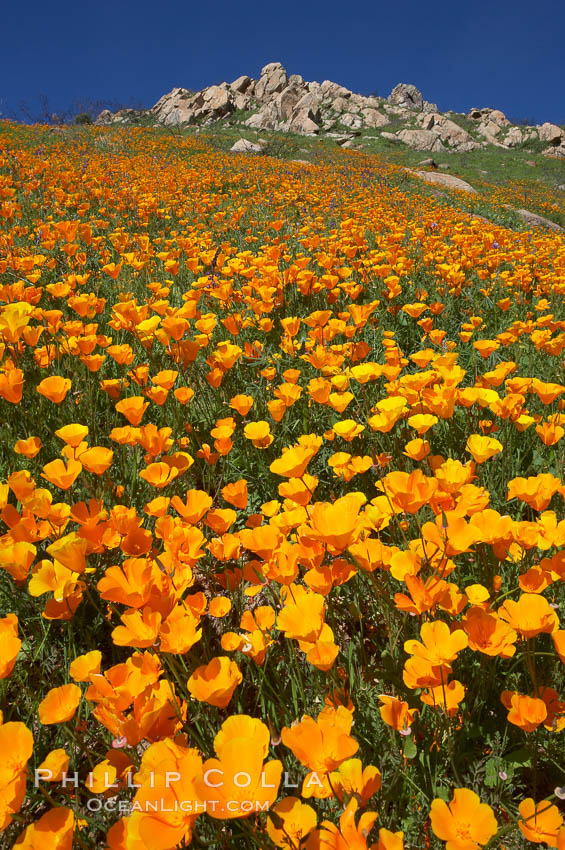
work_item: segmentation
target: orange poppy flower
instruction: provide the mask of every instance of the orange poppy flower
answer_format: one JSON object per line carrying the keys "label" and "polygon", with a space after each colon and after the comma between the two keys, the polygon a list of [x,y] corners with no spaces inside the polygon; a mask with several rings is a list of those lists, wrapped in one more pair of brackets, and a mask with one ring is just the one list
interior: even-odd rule
{"label": "orange poppy flower", "polygon": [[407,419],[407,423],[410,427],[415,429],[420,436],[422,436],[432,427],[438,422],[438,417],[431,414],[416,414],[411,416]]}
{"label": "orange poppy flower", "polygon": [[71,684],[67,684],[60,687],[52,688],[38,706],[38,711],[40,723],[44,725],[55,724],[66,722],[74,716],[82,695],[81,689],[77,685]]}
{"label": "orange poppy flower", "polygon": [[468,637],[462,629],[455,629],[452,633],[448,625],[442,621],[434,621],[423,624],[420,630],[422,642],[411,640],[405,641],[404,648],[406,652],[424,660],[433,665],[442,665],[455,659],[460,651],[468,646]]}
{"label": "orange poppy flower", "polygon": [[204,458],[208,465],[213,465],[217,462],[219,455],[218,453],[213,453],[209,444],[203,443],[201,447],[197,452],[197,457]]}
{"label": "orange poppy flower", "polygon": [[231,509],[217,509],[208,512],[204,522],[216,533],[221,535],[228,531],[237,519],[237,513]]}
{"label": "orange poppy flower", "polygon": [[139,425],[145,411],[150,403],[146,401],[143,396],[132,396],[119,401],[115,406],[115,408],[118,412],[123,414],[131,425],[135,426]]}
{"label": "orange poppy flower", "polygon": [[31,304],[25,303],[11,303],[2,306],[0,314],[0,335],[6,342],[13,343],[17,343],[26,327],[27,327],[32,316],[33,308]]}
{"label": "orange poppy flower", "polygon": [[23,541],[7,545],[0,547],[0,568],[4,569],[12,576],[15,581],[24,581],[28,574],[29,569],[34,560],[37,553],[37,549],[33,544]]}
{"label": "orange poppy flower", "polygon": [[286,797],[274,806],[272,810],[274,816],[267,818],[267,833],[276,846],[290,850],[301,845],[307,836],[317,826],[317,814],[312,807],[304,803],[297,797]]}
{"label": "orange poppy flower", "polygon": [[219,804],[205,809],[211,817],[222,820],[246,817],[260,810],[259,805],[268,811],[278,795],[283,765],[277,760],[266,761],[270,737],[268,728],[261,721],[246,715],[234,715],[224,722],[214,741],[217,758],[207,760],[203,765],[202,777],[195,782],[197,797],[202,801],[216,800]]}
{"label": "orange poppy flower", "polygon": [[499,617],[507,622],[517,632],[525,638],[531,638],[541,633],[551,633],[559,629],[559,621],[556,613],[545,598],[539,594],[523,593],[517,602],[508,600],[502,604],[497,613]]}
{"label": "orange poppy flower", "polygon": [[[319,847],[325,850],[368,850],[367,838],[378,816],[376,812],[365,812],[359,819],[358,823],[355,822],[355,816],[359,806],[358,800],[354,796],[348,803],[339,820],[339,827],[328,821],[323,821],[319,830],[311,835],[316,837],[316,843],[312,842],[312,847]],[[371,845],[373,849],[379,845]]]}
{"label": "orange poppy flower", "polygon": [[247,424],[244,429],[244,434],[245,438],[251,441],[255,448],[265,449],[269,447],[274,439],[270,432],[270,425],[265,421],[255,421]]}
{"label": "orange poppy flower", "polygon": [[352,492],[338,499],[334,503],[316,502],[313,508],[310,518],[313,537],[340,550],[345,549],[356,541],[361,531],[361,523],[359,512],[365,500],[364,494]]}
{"label": "orange poppy flower", "polygon": [[558,732],[565,728],[565,702],[560,700],[559,695],[555,689],[548,687],[542,687],[539,691],[538,695],[543,701],[546,706],[547,712],[547,716],[544,722],[545,729],[552,732]]}
{"label": "orange poppy flower", "polygon": [[473,343],[473,347],[477,350],[482,357],[486,359],[492,353],[500,348],[500,343],[495,340],[486,339],[484,340],[480,340]]}
{"label": "orange poppy flower", "polygon": [[186,405],[191,401],[194,396],[194,389],[187,387],[178,387],[173,392],[174,396],[180,404]]}
{"label": "orange poppy flower", "polygon": [[423,703],[442,710],[449,716],[453,716],[459,712],[459,705],[465,697],[466,692],[464,687],[458,680],[453,680],[448,683],[442,683],[429,688],[428,692],[421,693],[420,699]]}
{"label": "orange poppy flower", "polygon": [[33,850],[37,847],[49,847],[55,850],[71,850],[73,842],[73,835],[75,827],[75,816],[73,810],[64,806],[58,806],[49,810],[39,818],[39,820],[29,825],[18,838],[14,846],[22,850]]}
{"label": "orange poppy flower", "polygon": [[532,732],[547,718],[547,707],[543,700],[522,695],[516,692],[511,692],[506,690],[501,693],[501,701],[509,711],[508,716],[508,722],[520,727],[526,732]]}
{"label": "orange poppy flower", "polygon": [[407,404],[405,398],[393,396],[382,400],[375,405],[376,413],[368,419],[368,423],[371,429],[383,433],[388,433],[405,413],[407,409]]}
{"label": "orange poppy flower", "polygon": [[316,453],[318,449],[314,447],[295,446],[284,450],[282,456],[271,463],[269,470],[275,474],[288,478],[301,478],[304,474],[309,463]]}
{"label": "orange poppy flower", "polygon": [[60,782],[67,771],[69,766],[70,758],[65,749],[60,748],[51,751],[37,768],[37,771],[41,771],[41,780],[51,782]]}
{"label": "orange poppy flower", "polygon": [[331,386],[330,382],[322,378],[313,378],[308,382],[307,390],[311,398],[319,404],[325,404],[328,402],[331,391]]}
{"label": "orange poppy flower", "polygon": [[221,618],[228,614],[232,607],[232,602],[227,596],[218,596],[210,600],[209,609],[210,616]]}
{"label": "orange poppy flower", "polygon": [[314,593],[309,593],[302,588],[290,589],[294,592],[288,594],[284,606],[278,616],[277,621],[277,628],[284,633],[285,637],[313,643],[317,640],[321,633],[324,623],[324,615],[325,601],[322,595]]}
{"label": "orange poppy flower", "polygon": [[23,390],[24,374],[22,370],[13,368],[0,373],[0,397],[13,404],[19,404],[22,398]]}
{"label": "orange poppy flower", "polygon": [[388,725],[405,735],[411,734],[411,726],[418,711],[414,709],[410,709],[408,703],[388,695],[382,695],[378,697],[382,704],[379,709],[382,720]]}
{"label": "orange poppy flower", "polygon": [[311,771],[325,774],[337,769],[342,763],[356,754],[359,744],[349,735],[353,722],[353,713],[343,706],[336,708],[326,708],[321,711],[316,720],[307,715],[298,723],[289,728],[284,726],[281,732],[282,743],[291,750],[299,761]]}
{"label": "orange poppy flower", "polygon": [[184,654],[202,638],[202,630],[198,628],[200,618],[191,609],[179,604],[175,606],[160,628],[160,651],[175,654]]}
{"label": "orange poppy flower", "polygon": [[373,850],[404,850],[404,833],[401,831],[393,832],[385,828],[379,828],[379,838],[377,842],[373,847]]}
{"label": "orange poppy flower", "polygon": [[345,797],[355,797],[363,809],[372,797],[381,787],[382,779],[379,769],[373,765],[369,765],[364,768],[360,759],[353,758],[341,763],[337,771],[330,773],[331,786],[340,802],[344,802]]}
{"label": "orange poppy flower", "polygon": [[82,464],[78,461],[73,459],[69,459],[66,464],[59,458],[44,466],[41,475],[44,478],[55,486],[63,490],[69,490],[82,470]]}
{"label": "orange poppy flower", "polygon": [[71,380],[60,376],[51,376],[42,380],[36,387],[38,393],[42,395],[50,401],[56,404],[60,404],[66,397],[71,387]]}
{"label": "orange poppy flower", "polygon": [[546,509],[555,493],[559,492],[561,488],[561,480],[549,473],[543,473],[527,478],[518,477],[508,481],[508,489],[507,500],[514,498],[518,498],[525,502],[536,511],[542,511]]}
{"label": "orange poppy flower", "polygon": [[552,632],[552,637],[556,651],[561,660],[565,665],[565,629],[560,629]]}
{"label": "orange poppy flower", "polygon": [[254,401],[251,396],[241,394],[233,397],[230,400],[229,406],[243,417],[246,416],[253,405]]}
{"label": "orange poppy flower", "polygon": [[337,422],[333,426],[333,430],[336,434],[347,442],[350,442],[365,430],[365,426],[350,419]]}
{"label": "orange poppy flower", "polygon": [[65,444],[74,448],[78,447],[86,438],[89,432],[88,426],[74,423],[64,426],[55,431],[56,436],[63,440]]}
{"label": "orange poppy flower", "polygon": [[418,438],[410,441],[405,444],[403,454],[416,461],[421,461],[429,454],[431,449],[429,442]]}
{"label": "orange poppy flower", "polygon": [[41,439],[38,437],[32,436],[24,440],[18,440],[14,446],[14,450],[16,453],[26,457],[29,459],[33,459],[40,451],[42,444]]}
{"label": "orange poppy flower", "polygon": [[537,844],[544,843],[552,847],[557,847],[559,833],[563,823],[563,819],[556,805],[547,800],[543,800],[536,804],[532,798],[527,798],[521,802],[518,808],[521,816],[518,825],[526,839]]}
{"label": "orange poppy flower", "polygon": [[241,479],[238,481],[227,485],[221,490],[224,500],[238,508],[243,509],[247,506],[248,500],[248,487],[246,479]]}
{"label": "orange poppy flower", "polygon": [[463,617],[462,624],[468,636],[470,649],[492,656],[499,655],[503,658],[510,658],[515,654],[516,648],[514,644],[517,639],[517,634],[515,630],[500,620],[496,613],[489,611],[477,606],[472,606]]}
{"label": "orange poppy flower", "polygon": [[112,464],[114,454],[112,450],[100,446],[96,446],[80,453],[80,461],[83,467],[89,472],[98,475],[102,475]]}
{"label": "orange poppy flower", "polygon": [[4,679],[11,675],[15,665],[17,657],[21,647],[21,641],[18,636],[18,617],[14,614],[10,614],[0,619],[0,679]]}
{"label": "orange poppy flower", "polygon": [[431,497],[438,487],[438,483],[435,479],[426,477],[419,468],[409,474],[401,471],[390,472],[376,485],[378,489],[386,493],[395,509],[408,513],[415,513],[424,505],[428,503]]}
{"label": "orange poppy flower", "polygon": [[314,491],[318,483],[318,479],[311,475],[306,473],[300,478],[291,478],[287,481],[283,481],[278,487],[278,492],[281,497],[290,500],[298,505],[304,506],[310,503],[313,497]]}
{"label": "orange poppy flower", "polygon": [[112,262],[102,266],[102,270],[107,274],[114,280],[116,280],[120,273],[123,264],[117,264]]}
{"label": "orange poppy flower", "polygon": [[149,501],[144,507],[144,511],[150,516],[157,517],[161,517],[166,514],[170,503],[170,497],[159,496],[154,499]]}
{"label": "orange poppy flower", "polygon": [[178,496],[171,497],[171,505],[183,519],[187,524],[196,525],[212,505],[213,499],[206,492],[199,490],[189,490],[186,494],[184,503]]}
{"label": "orange poppy flower", "polygon": [[68,569],[76,573],[83,573],[86,569],[86,554],[88,550],[88,541],[74,532],[71,533],[59,538],[53,543],[47,547],[46,551],[54,560]]}
{"label": "orange poppy flower", "polygon": [[168,451],[174,443],[170,436],[173,430],[170,428],[159,428],[152,423],[138,428],[139,438],[138,436],[139,443],[149,455],[153,458],[164,452]]}
{"label": "orange poppy flower", "polygon": [[171,466],[164,462],[157,462],[151,464],[139,472],[139,476],[156,488],[161,489],[165,487],[179,475],[179,471],[176,467]]}
{"label": "orange poppy flower", "polygon": [[274,394],[277,400],[281,401],[285,408],[292,406],[300,397],[302,393],[302,388],[296,384],[290,383],[282,383],[274,390]]}
{"label": "orange poppy flower", "polygon": [[0,772],[0,786],[2,794],[2,806],[0,810],[0,830],[4,830],[12,821],[12,815],[19,810],[25,797],[26,787],[27,763],[31,757],[33,750],[33,736],[31,732],[21,721],[11,721],[6,723],[0,723],[0,744],[1,750],[4,755]]}
{"label": "orange poppy flower", "polygon": [[472,456],[476,463],[481,464],[497,454],[503,451],[503,445],[497,440],[491,437],[474,434],[467,438],[466,449]]}
{"label": "orange poppy flower", "polygon": [[440,799],[434,799],[431,806],[430,813],[432,829],[435,835],[442,840],[447,842],[446,846],[447,850],[474,850],[478,847],[486,845],[498,830],[498,825],[491,807],[481,802],[477,794],[469,789],[458,788],[454,790],[453,797],[449,804]]}
{"label": "orange poppy flower", "polygon": [[76,681],[85,682],[90,681],[92,677],[99,674],[102,660],[102,653],[98,650],[93,650],[74,659],[70,666],[69,671],[70,676]]}
{"label": "orange poppy flower", "polygon": [[152,646],[156,643],[162,619],[162,615],[158,612],[151,611],[148,606],[140,610],[128,610],[121,615],[122,625],[115,628],[112,632],[112,641],[119,646],[130,646],[144,648]]}
{"label": "orange poppy flower", "polygon": [[[197,777],[202,774],[202,758],[196,750],[184,747],[167,738],[151,744],[144,752],[141,767],[135,778],[136,784],[141,786],[136,792],[132,806],[132,814],[115,825],[108,833],[107,840],[112,850],[124,850],[133,842],[139,846],[164,850],[171,850],[183,844],[191,844],[192,831],[198,812],[194,812],[192,804],[199,800],[195,786]],[[114,831],[119,824],[123,825],[123,834],[114,841]],[[105,768],[104,774],[112,773]]]}
{"label": "orange poppy flower", "polygon": [[214,658],[207,664],[196,669],[187,682],[187,687],[192,697],[198,700],[220,708],[225,708],[229,703],[237,686],[242,682],[243,678],[237,664],[224,656]]}
{"label": "orange poppy flower", "polygon": [[561,440],[565,433],[565,429],[555,421],[549,421],[537,425],[535,430],[543,443],[547,446],[552,446]]}
{"label": "orange poppy flower", "polygon": [[180,475],[187,471],[194,463],[194,458],[186,452],[182,451],[178,451],[170,455],[164,455],[161,461],[172,469],[176,469],[179,476]]}

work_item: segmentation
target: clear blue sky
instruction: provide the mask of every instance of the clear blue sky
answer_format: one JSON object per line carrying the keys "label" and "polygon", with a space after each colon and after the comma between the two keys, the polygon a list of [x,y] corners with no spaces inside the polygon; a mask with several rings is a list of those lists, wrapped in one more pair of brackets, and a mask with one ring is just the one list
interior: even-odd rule
{"label": "clear blue sky", "polygon": [[442,110],[467,111],[471,106],[500,108],[510,117],[565,122],[565,1],[545,0],[539,5],[531,0],[478,0],[474,2],[403,0],[354,0],[309,0],[278,2],[250,0],[217,0],[211,3],[175,0],[98,0],[10,1],[2,9],[2,73],[0,77],[0,111],[5,115],[25,101],[37,109],[39,95],[46,95],[53,111],[62,110],[79,98],[152,106],[162,94],[177,86],[196,89],[246,74],[257,78],[263,65],[280,60],[290,73],[300,73],[306,80],[334,80],[357,92],[388,95],[397,82],[413,83]]}

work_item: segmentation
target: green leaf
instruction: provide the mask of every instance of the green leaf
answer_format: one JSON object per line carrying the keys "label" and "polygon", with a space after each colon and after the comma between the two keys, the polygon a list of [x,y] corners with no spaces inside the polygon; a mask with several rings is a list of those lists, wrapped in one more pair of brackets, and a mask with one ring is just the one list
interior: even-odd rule
{"label": "green leaf", "polygon": [[498,776],[497,763],[494,758],[490,758],[486,763],[485,768],[485,776],[484,783],[487,787],[492,788],[496,786],[498,782]]}
{"label": "green leaf", "polygon": [[445,801],[445,802],[449,802],[450,796],[450,789],[444,786],[438,786],[435,790],[435,796]]}
{"label": "green leaf", "polygon": [[417,753],[417,747],[412,737],[407,737],[404,743],[403,752],[404,757],[408,759],[412,759],[416,757]]}

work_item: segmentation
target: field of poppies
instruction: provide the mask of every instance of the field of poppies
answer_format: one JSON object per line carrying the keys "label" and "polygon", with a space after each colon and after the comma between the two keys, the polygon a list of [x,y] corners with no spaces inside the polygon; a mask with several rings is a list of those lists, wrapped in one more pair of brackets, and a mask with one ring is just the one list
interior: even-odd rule
{"label": "field of poppies", "polygon": [[564,847],[565,611],[565,239],[560,235],[501,227],[407,185],[400,168],[372,155],[326,150],[314,164],[226,154],[201,135],[176,135],[149,129],[53,129],[0,124],[0,814],[1,846],[23,850],[223,848],[241,850],[395,850]]}

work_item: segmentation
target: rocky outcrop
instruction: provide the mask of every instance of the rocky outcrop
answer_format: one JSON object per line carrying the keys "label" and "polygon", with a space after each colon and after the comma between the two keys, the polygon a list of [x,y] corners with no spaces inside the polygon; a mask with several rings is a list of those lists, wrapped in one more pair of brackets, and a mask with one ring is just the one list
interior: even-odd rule
{"label": "rocky outcrop", "polygon": [[503,146],[508,147],[516,147],[531,139],[536,138],[537,134],[530,128],[523,128],[516,126],[515,127],[511,127],[501,140]]}
{"label": "rocky outcrop", "polygon": [[431,130],[425,129],[404,129],[397,134],[398,138],[408,146],[418,150],[424,150],[438,152],[445,151],[445,147],[438,135]]}
{"label": "rocky outcrop", "polygon": [[542,151],[542,154],[545,156],[553,157],[561,159],[565,159],[565,143],[560,144],[562,145],[556,146],[551,146]]}
{"label": "rocky outcrop", "polygon": [[533,227],[540,227],[551,230],[554,232],[564,232],[565,229],[556,223],[544,217],[525,209],[513,209],[525,223]]}
{"label": "rocky outcrop", "polygon": [[559,126],[548,122],[546,122],[539,127],[539,138],[543,141],[555,146],[560,145],[564,138],[564,133]]}
{"label": "rocky outcrop", "polygon": [[251,78],[247,75],[243,75],[234,80],[230,85],[230,89],[234,92],[243,94],[250,91],[248,90],[253,87],[253,82]]}
{"label": "rocky outcrop", "polygon": [[230,149],[231,152],[238,153],[259,154],[263,153],[263,149],[261,145],[252,142],[244,138],[240,138]]}
{"label": "rocky outcrop", "polygon": [[212,86],[206,90],[203,100],[202,111],[212,113],[219,118],[223,117],[234,109],[233,97],[230,97],[231,93],[227,84],[223,84],[219,86]]}
{"label": "rocky outcrop", "polygon": [[273,100],[263,106],[260,110],[244,122],[249,127],[255,129],[272,130],[278,128],[280,120],[280,114]]}
{"label": "rocky outcrop", "polygon": [[421,93],[415,86],[410,84],[401,83],[394,87],[388,98],[388,102],[393,105],[408,109],[422,110],[423,104],[423,98]]}
{"label": "rocky outcrop", "polygon": [[477,190],[465,181],[451,175],[434,172],[430,172],[406,169],[408,173],[428,183],[442,186],[448,189],[453,189],[466,192],[472,194],[478,194]]}
{"label": "rocky outcrop", "polygon": [[151,111],[155,119],[160,123],[168,125],[173,124],[190,123],[193,118],[194,111],[192,107],[192,101],[194,98],[194,93],[182,88],[176,88],[167,94],[163,95],[160,99],[154,106]]}
{"label": "rocky outcrop", "polygon": [[417,117],[416,121],[422,129],[432,132],[441,142],[443,146],[461,151],[468,151],[480,147],[480,146],[466,130],[445,115],[436,112],[434,113],[422,113]]}
{"label": "rocky outcrop", "polygon": [[303,110],[303,111],[294,115],[288,126],[288,131],[299,134],[310,135],[317,134],[320,129],[318,125],[313,119],[312,114],[309,110]]}
{"label": "rocky outcrop", "polygon": [[397,135],[393,133],[384,130],[381,134],[381,138],[393,143],[402,144],[402,139]]}
{"label": "rocky outcrop", "polygon": [[265,66],[261,71],[261,75],[254,88],[254,95],[257,101],[264,103],[270,100],[274,94],[280,92],[287,86],[288,80],[287,72],[281,64],[276,61]]}
{"label": "rocky outcrop", "polygon": [[[322,83],[312,82],[307,83],[296,74],[287,79],[287,84],[273,95],[271,99],[260,107],[258,112],[245,121],[248,126],[259,129],[276,129],[308,135],[341,126],[351,129],[359,129],[365,127],[377,128],[389,124],[389,119],[379,108],[383,102],[382,99],[355,94],[344,87],[327,80]],[[265,85],[280,87],[282,78],[279,67],[272,63],[263,70],[261,79],[265,78]]]}
{"label": "rocky outcrop", "polygon": [[371,107],[361,108],[359,115],[362,119],[363,125],[368,128],[376,128],[386,126],[390,123],[389,118],[375,108]]}
{"label": "rocky outcrop", "polygon": [[446,116],[439,113],[427,113],[421,112],[416,118],[416,122],[421,129],[406,128],[397,133],[398,140],[415,149],[437,152],[446,150],[469,151],[481,147],[466,130]]}
{"label": "rocky outcrop", "polygon": [[303,89],[298,83],[291,83],[282,92],[278,93],[274,99],[274,103],[281,120],[286,121],[290,120],[294,109],[303,97]]}
{"label": "rocky outcrop", "polygon": [[107,126],[113,123],[114,113],[107,109],[100,112],[96,119],[95,123],[100,126]]}
{"label": "rocky outcrop", "polygon": [[239,91],[235,91],[226,83],[208,87],[200,92],[194,93],[187,90],[178,88],[163,96],[151,110],[152,117],[159,123],[166,125],[191,124],[203,120],[219,120],[224,118],[236,109],[243,108],[245,104],[249,102],[249,97]]}
{"label": "rocky outcrop", "polygon": [[95,123],[100,126],[104,126],[125,124],[134,125],[140,123],[149,113],[145,110],[141,110],[126,108],[113,113],[108,110],[103,110],[97,117]]}
{"label": "rocky outcrop", "polygon": [[[401,83],[394,87],[388,98],[355,93],[338,83],[329,80],[307,82],[298,74],[288,75],[281,62],[271,62],[263,67],[258,80],[243,74],[230,83],[223,82],[196,92],[177,87],[162,97],[150,110],[126,109],[113,113],[105,109],[96,120],[98,125],[154,123],[166,125],[209,125],[219,121],[248,125],[252,129],[291,132],[306,135],[335,132],[357,133],[367,129],[378,130],[383,140],[408,146],[421,151],[470,151],[488,144],[506,149],[520,146],[539,139],[549,145],[543,152],[544,156],[565,157],[565,133],[559,126],[547,122],[537,127],[514,126],[500,110],[488,108],[472,108],[466,116],[450,113],[440,113],[436,105],[425,100],[421,92],[413,84]],[[396,128],[395,134],[384,130],[392,122]],[[247,118],[239,114],[247,111]]]}
{"label": "rocky outcrop", "polygon": [[480,109],[472,108],[467,115],[467,118],[476,121],[490,121],[499,126],[500,127],[505,126],[509,126],[511,122],[506,117],[502,111],[489,108],[484,108]]}

